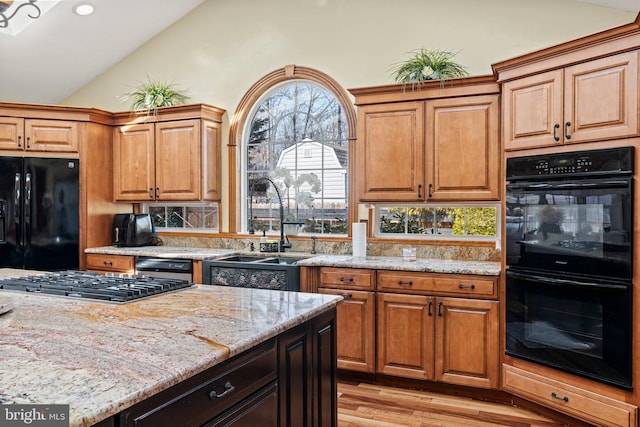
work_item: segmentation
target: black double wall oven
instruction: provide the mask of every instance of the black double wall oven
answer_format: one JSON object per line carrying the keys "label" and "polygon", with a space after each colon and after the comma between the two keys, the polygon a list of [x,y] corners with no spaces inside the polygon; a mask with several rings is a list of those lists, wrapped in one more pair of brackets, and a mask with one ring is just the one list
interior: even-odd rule
{"label": "black double wall oven", "polygon": [[507,159],[506,214],[506,350],[507,354],[625,389],[631,389],[632,339],[633,193],[633,146],[608,149],[511,158]]}

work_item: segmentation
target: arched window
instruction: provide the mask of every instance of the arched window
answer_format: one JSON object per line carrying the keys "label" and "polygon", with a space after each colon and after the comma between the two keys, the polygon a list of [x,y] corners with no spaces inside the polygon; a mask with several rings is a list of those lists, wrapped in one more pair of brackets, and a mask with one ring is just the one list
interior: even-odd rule
{"label": "arched window", "polygon": [[289,235],[303,233],[313,234],[344,235],[348,233],[349,215],[349,141],[353,138],[354,112],[350,103],[344,106],[346,95],[342,92],[337,96],[335,92],[335,82],[325,77],[330,84],[325,86],[318,72],[301,73],[300,68],[296,67],[297,75],[264,85],[260,94],[255,96],[255,87],[249,92],[254,94],[253,103],[247,105],[241,140],[240,206],[243,230],[259,234],[280,232],[280,202],[285,223],[285,230]]}

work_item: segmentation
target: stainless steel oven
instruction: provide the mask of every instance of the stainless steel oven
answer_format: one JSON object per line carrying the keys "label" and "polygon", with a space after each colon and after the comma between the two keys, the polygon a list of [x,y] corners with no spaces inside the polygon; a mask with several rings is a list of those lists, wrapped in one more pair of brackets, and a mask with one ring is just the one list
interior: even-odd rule
{"label": "stainless steel oven", "polygon": [[631,388],[631,369],[633,237],[633,147],[511,158],[507,160],[506,215],[506,252],[507,266],[506,305],[506,354],[529,360],[623,388]]}

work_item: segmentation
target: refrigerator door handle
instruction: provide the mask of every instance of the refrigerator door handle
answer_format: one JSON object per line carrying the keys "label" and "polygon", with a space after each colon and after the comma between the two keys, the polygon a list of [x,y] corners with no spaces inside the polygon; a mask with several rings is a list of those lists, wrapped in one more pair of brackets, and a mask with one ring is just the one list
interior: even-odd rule
{"label": "refrigerator door handle", "polygon": [[31,196],[32,180],[31,173],[27,173],[25,177],[25,198],[24,209],[25,213],[24,217],[25,225],[25,251],[30,251],[31,243]]}
{"label": "refrigerator door handle", "polygon": [[22,252],[21,241],[22,241],[21,230],[20,211],[21,189],[21,174],[16,172],[14,183],[14,217],[16,233],[16,252]]}

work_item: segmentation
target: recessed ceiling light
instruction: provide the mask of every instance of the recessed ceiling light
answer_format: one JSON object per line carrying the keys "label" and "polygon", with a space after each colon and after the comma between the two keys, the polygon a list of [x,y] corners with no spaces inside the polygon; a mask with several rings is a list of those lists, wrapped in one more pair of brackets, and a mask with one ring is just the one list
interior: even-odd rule
{"label": "recessed ceiling light", "polygon": [[79,4],[73,8],[75,13],[81,16],[86,16],[92,14],[94,11],[94,7],[90,4],[82,3],[84,4]]}

